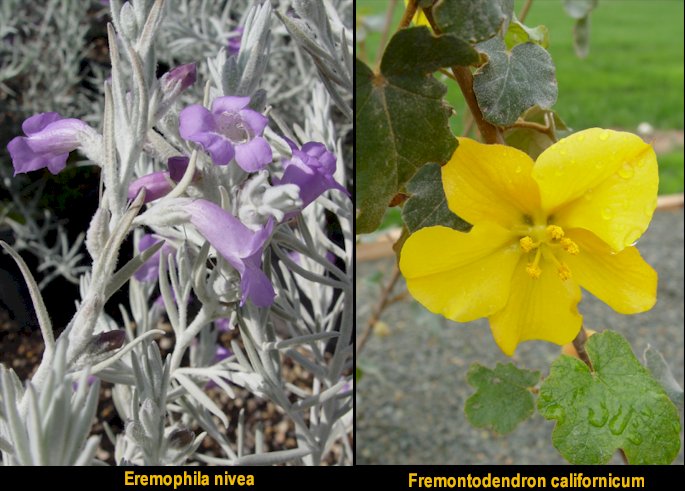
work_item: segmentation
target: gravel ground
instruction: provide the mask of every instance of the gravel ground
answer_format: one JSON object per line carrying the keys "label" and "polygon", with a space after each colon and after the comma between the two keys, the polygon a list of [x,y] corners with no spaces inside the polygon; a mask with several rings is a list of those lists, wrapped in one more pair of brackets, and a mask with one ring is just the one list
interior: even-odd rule
{"label": "gravel ground", "polygon": [[[559,347],[543,342],[528,342],[521,344],[512,360],[501,353],[494,343],[486,319],[460,325],[433,315],[414,301],[392,304],[382,317],[389,327],[388,336],[372,335],[358,360],[364,371],[363,379],[357,384],[356,411],[356,449],[358,464],[566,464],[550,443],[553,423],[536,414],[507,435],[499,437],[492,432],[471,427],[463,413],[464,402],[474,391],[465,381],[467,368],[476,361],[493,368],[496,362],[512,361],[518,365],[548,373],[548,368],[559,352]],[[647,313],[629,316],[618,314],[586,292],[580,306],[586,326],[598,330],[612,328],[627,338],[640,359],[648,342],[660,351],[668,361],[676,379],[683,383],[683,209],[675,212],[664,211],[656,214],[648,231],[640,240],[639,248],[643,256],[659,273],[658,300],[656,306]],[[391,270],[394,259],[358,264],[357,295],[357,326],[364,326],[379,293],[379,286],[368,279],[380,271],[387,276]],[[681,450],[675,463],[683,464],[682,433]],[[398,292],[405,288],[401,282],[397,287]],[[616,455],[612,463],[621,463]]]}

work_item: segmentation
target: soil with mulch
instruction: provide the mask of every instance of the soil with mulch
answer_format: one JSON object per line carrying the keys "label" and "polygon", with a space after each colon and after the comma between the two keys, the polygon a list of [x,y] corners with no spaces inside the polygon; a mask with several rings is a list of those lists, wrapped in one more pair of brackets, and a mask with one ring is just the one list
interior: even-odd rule
{"label": "soil with mulch", "polygon": [[[223,409],[232,425],[225,431],[230,442],[235,444],[237,423],[240,411],[245,410],[245,446],[248,452],[254,451],[255,444],[254,437],[257,425],[262,424],[264,439],[264,451],[284,450],[297,447],[294,424],[272,403],[254,396],[244,389],[233,387],[236,394],[235,400],[231,398],[220,388],[211,388],[207,390],[208,395]],[[40,362],[43,350],[43,343],[39,328],[23,328],[12,318],[6,309],[0,308],[0,363],[14,370],[21,379],[25,380],[32,375]],[[102,422],[107,422],[116,434],[123,432],[123,423],[116,412],[111,395],[112,384],[102,382],[97,418],[97,422],[93,427],[92,434],[103,436],[97,458],[114,465],[114,448],[104,432]],[[288,359],[284,359],[283,374],[285,380],[303,388],[311,387],[311,375]],[[200,450],[203,454],[224,457],[219,447],[213,439],[207,437],[203,442]],[[238,331],[230,331],[221,334],[219,341],[222,346],[229,347],[232,340],[239,338]],[[163,355],[173,347],[173,336],[169,335],[161,340],[160,344]],[[341,446],[334,446],[326,463],[331,464],[340,460]],[[203,431],[199,428],[193,428],[196,434]]]}

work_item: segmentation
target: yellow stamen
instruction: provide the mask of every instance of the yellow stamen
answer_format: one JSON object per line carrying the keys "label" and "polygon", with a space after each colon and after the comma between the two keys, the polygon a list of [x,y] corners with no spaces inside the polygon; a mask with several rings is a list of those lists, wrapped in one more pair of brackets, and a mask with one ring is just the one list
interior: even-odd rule
{"label": "yellow stamen", "polygon": [[533,263],[528,263],[526,267],[526,271],[529,276],[534,279],[538,279],[541,274],[541,270],[538,265],[541,255],[541,251],[542,250],[538,249],[535,256]]}
{"label": "yellow stamen", "polygon": [[541,269],[536,265],[532,263],[529,263],[526,267],[526,271],[529,276],[534,279],[538,279],[540,277],[541,273]]}
{"label": "yellow stamen", "polygon": [[528,236],[524,236],[526,237],[521,238],[519,242],[522,250],[527,253],[528,252],[537,247],[532,238]]}
{"label": "yellow stamen", "polygon": [[571,271],[570,270],[567,265],[562,262],[560,262],[558,266],[558,272],[559,276],[562,280],[566,280],[572,277]]}
{"label": "yellow stamen", "polygon": [[558,240],[563,238],[564,236],[564,232],[562,228],[558,226],[554,225],[549,225],[546,229],[547,234],[554,240]]}
{"label": "yellow stamen", "polygon": [[563,238],[560,243],[562,247],[563,247],[565,251],[572,255],[576,255],[579,253],[579,249],[576,243],[571,240],[572,239],[567,238]]}

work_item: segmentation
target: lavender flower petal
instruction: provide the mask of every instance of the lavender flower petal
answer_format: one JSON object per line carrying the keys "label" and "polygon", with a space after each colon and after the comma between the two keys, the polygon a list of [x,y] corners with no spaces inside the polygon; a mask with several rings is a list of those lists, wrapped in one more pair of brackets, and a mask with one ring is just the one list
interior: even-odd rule
{"label": "lavender flower petal", "polygon": [[197,229],[241,276],[241,306],[248,298],[257,306],[267,306],[271,304],[275,296],[273,288],[269,280],[261,270],[261,257],[264,244],[270,234],[273,224],[271,220],[263,230],[256,232],[252,231],[236,218],[214,203],[201,199],[192,200],[188,199],[179,199],[190,216],[190,221]]}
{"label": "lavender flower petal", "polygon": [[235,149],[235,155],[236,161],[241,168],[248,172],[256,172],[262,169],[272,161],[272,149],[263,137],[256,137],[250,141],[236,146]]}
{"label": "lavender flower petal", "polygon": [[81,120],[75,119],[64,119],[56,112],[37,114],[24,121],[22,128],[27,136],[19,136],[14,138],[9,142],[8,147],[15,171],[14,175],[36,170],[47,167],[51,173],[56,174],[65,168],[69,152],[79,148],[85,133],[94,134],[94,130]]}

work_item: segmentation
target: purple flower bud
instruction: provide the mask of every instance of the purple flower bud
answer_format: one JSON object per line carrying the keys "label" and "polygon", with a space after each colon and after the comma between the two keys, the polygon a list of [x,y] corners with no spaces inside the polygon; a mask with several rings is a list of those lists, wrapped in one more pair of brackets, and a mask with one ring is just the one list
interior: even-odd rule
{"label": "purple flower bud", "polygon": [[[133,274],[136,280],[143,282],[154,281],[158,278],[160,255],[164,255],[165,259],[169,255],[174,253],[175,249],[166,242],[161,248],[161,249],[156,252]],[[144,234],[141,238],[138,244],[139,252],[142,252],[163,239],[150,234]]]}
{"label": "purple flower bud", "polygon": [[285,171],[278,184],[296,184],[300,190],[300,198],[303,203],[303,209],[324,192],[330,189],[336,189],[350,196],[349,192],[333,178],[336,168],[336,158],[322,143],[314,142],[305,143],[300,150],[292,141],[286,139],[292,150],[292,158],[284,163]]}
{"label": "purple flower bud", "polygon": [[276,294],[269,279],[261,269],[263,248],[273,229],[273,222],[272,218],[262,229],[255,231],[251,230],[235,217],[214,203],[201,199],[178,198],[177,202],[189,213],[191,222],[195,227],[241,276],[241,306],[248,298],[256,305],[261,307],[270,306]]}
{"label": "purple flower bud", "polygon": [[235,29],[231,35],[228,40],[227,47],[227,51],[229,55],[234,55],[239,53],[241,45],[242,37],[244,29],[241,25]]}
{"label": "purple flower bud", "polygon": [[128,199],[134,199],[143,187],[146,189],[145,203],[159,199],[169,193],[173,187],[173,182],[179,182],[183,176],[188,165],[189,158],[182,156],[168,158],[168,164],[169,172],[158,171],[143,176],[131,182],[128,189]]}
{"label": "purple flower bud", "polygon": [[177,66],[163,75],[160,79],[161,88],[164,93],[172,93],[177,94],[183,91],[195,83],[196,79],[196,65],[193,63]]}
{"label": "purple flower bud", "polygon": [[[89,387],[94,383],[97,381],[97,377],[93,375],[88,375],[86,378],[86,382]],[[78,390],[79,384],[76,380],[72,384],[72,389],[75,393]]]}
{"label": "purple flower bud", "polygon": [[230,324],[230,320],[227,318],[221,318],[214,321],[214,325],[216,329],[220,332],[227,332],[233,330],[234,328],[235,327]]}
{"label": "purple flower bud", "polygon": [[218,345],[216,349],[214,360],[215,364],[230,357],[234,355],[233,354],[232,350],[225,348],[222,346]]}
{"label": "purple flower bud", "polygon": [[67,159],[70,152],[80,147],[85,139],[96,137],[97,132],[84,122],[78,119],[65,119],[55,112],[47,112],[34,115],[25,120],[22,127],[26,137],[21,136],[13,138],[9,143],[7,147],[11,156],[14,168],[14,175],[40,169],[47,167],[52,174],[56,174],[65,168]]}
{"label": "purple flower bud", "polygon": [[192,105],[182,110],[179,116],[179,132],[183,138],[200,144],[205,151],[209,153],[214,163],[218,165],[228,165],[234,157],[238,165],[247,172],[255,172],[262,169],[272,161],[272,150],[262,135],[268,121],[266,117],[259,113],[250,109],[245,109],[250,101],[250,97],[240,97],[226,96],[217,98],[213,102],[211,111],[200,105]]}

